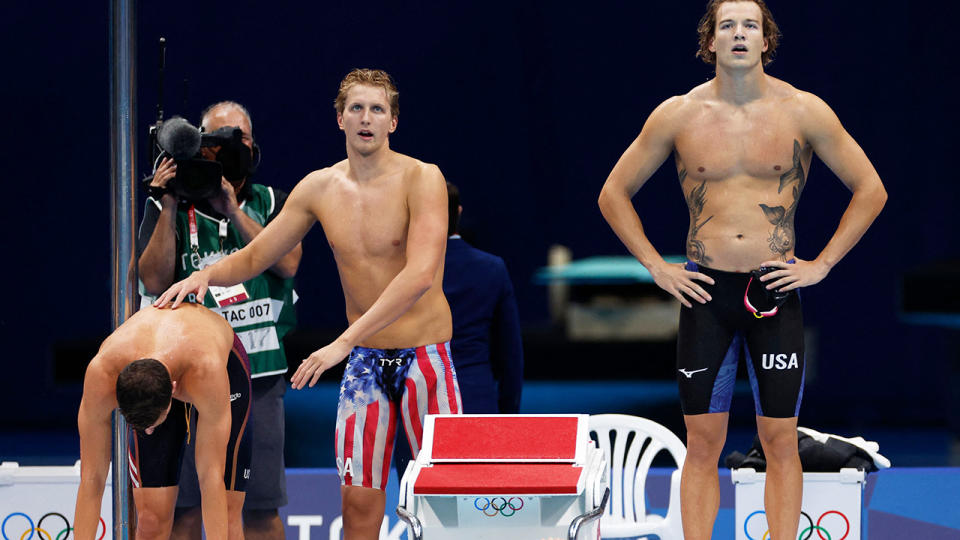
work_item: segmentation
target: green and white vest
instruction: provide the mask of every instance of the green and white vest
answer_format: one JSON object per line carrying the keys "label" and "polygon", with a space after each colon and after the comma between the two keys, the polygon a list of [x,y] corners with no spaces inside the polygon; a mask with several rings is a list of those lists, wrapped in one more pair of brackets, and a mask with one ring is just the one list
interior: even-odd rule
{"label": "green and white vest", "polygon": [[[243,283],[250,299],[219,308],[208,291],[203,304],[223,316],[231,325],[243,344],[251,362],[252,378],[285,373],[288,369],[282,339],[297,324],[293,305],[297,300],[293,279],[283,279],[268,271]],[[219,235],[221,220],[198,209],[195,210],[198,232],[198,256],[193,255],[189,238],[188,204],[180,203],[176,217],[177,255],[174,280],[179,281],[201,268],[201,263],[211,263],[244,247],[245,243],[236,228],[229,225],[229,218],[222,218],[227,224],[225,237],[221,240]],[[262,226],[266,225],[268,217],[274,212],[276,202],[273,189],[259,184],[252,184],[249,197],[239,206],[249,217]],[[147,204],[160,204],[152,199],[148,199]]]}

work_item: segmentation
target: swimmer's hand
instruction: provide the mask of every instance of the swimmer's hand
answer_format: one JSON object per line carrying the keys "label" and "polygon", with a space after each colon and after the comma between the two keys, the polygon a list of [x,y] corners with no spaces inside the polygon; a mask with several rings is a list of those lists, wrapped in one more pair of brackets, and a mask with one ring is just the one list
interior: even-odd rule
{"label": "swimmer's hand", "polygon": [[196,298],[204,298],[209,285],[209,279],[206,271],[202,270],[192,274],[185,279],[174,284],[153,303],[153,307],[162,308],[172,301],[171,309],[177,308],[190,293],[196,293]]}
{"label": "swimmer's hand", "polygon": [[352,346],[342,341],[338,340],[313,353],[303,361],[291,378],[292,388],[301,389],[309,383],[310,388],[314,386],[322,373],[344,360],[351,352]]}
{"label": "swimmer's hand", "polygon": [[779,268],[762,276],[760,280],[765,283],[768,290],[777,289],[784,292],[818,283],[824,279],[831,269],[827,264],[816,261],[806,261],[795,257],[792,264],[781,261],[768,261],[761,263],[763,267]]}
{"label": "swimmer's hand", "polygon": [[702,304],[704,304],[713,298],[694,280],[698,280],[713,286],[715,280],[704,274],[686,270],[683,263],[664,263],[649,270],[656,284],[661,288],[679,300],[682,304],[688,308],[693,306],[686,297],[688,296]]}

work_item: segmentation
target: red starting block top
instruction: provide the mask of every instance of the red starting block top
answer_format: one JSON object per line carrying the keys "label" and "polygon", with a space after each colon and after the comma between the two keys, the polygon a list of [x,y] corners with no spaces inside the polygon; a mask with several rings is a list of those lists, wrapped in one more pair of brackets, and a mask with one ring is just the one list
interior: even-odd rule
{"label": "red starting block top", "polygon": [[489,463],[471,464],[447,463],[421,469],[414,485],[413,492],[417,495],[458,495],[462,494],[489,495],[512,494],[577,494],[579,481],[583,468],[561,463]]}
{"label": "red starting block top", "polygon": [[578,417],[499,416],[485,417],[436,417],[434,427],[431,458],[433,462],[452,460],[461,461],[492,460],[502,461],[513,460],[541,460],[574,462],[577,454]]}

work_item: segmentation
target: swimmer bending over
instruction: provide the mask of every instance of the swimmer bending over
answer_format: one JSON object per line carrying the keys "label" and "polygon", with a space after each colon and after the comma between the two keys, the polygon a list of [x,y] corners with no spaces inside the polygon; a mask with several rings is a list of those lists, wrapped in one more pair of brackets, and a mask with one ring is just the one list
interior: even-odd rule
{"label": "swimmer bending over", "polygon": [[148,308],[133,315],[105,340],[86,370],[78,420],[81,455],[81,476],[75,512],[75,537],[79,540],[94,540],[97,530],[102,498],[111,457],[111,413],[118,406],[132,430],[130,474],[137,513],[137,539],[168,539],[172,528],[177,492],[178,476],[190,407],[197,409],[197,439],[195,446],[204,527],[207,539],[243,539],[241,512],[246,481],[251,473],[249,441],[250,369],[244,348],[227,322],[219,315],[197,304],[175,311]]}

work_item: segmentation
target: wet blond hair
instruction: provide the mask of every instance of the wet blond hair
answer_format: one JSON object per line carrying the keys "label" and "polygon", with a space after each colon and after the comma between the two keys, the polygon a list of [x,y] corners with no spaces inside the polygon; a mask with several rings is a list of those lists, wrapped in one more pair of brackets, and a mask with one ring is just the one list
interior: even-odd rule
{"label": "wet blond hair", "polygon": [[334,102],[334,106],[338,113],[342,114],[345,108],[348,91],[354,86],[363,85],[384,88],[390,107],[391,115],[396,118],[399,113],[399,93],[391,76],[383,70],[355,68],[344,77],[340,84],[338,93]]}

